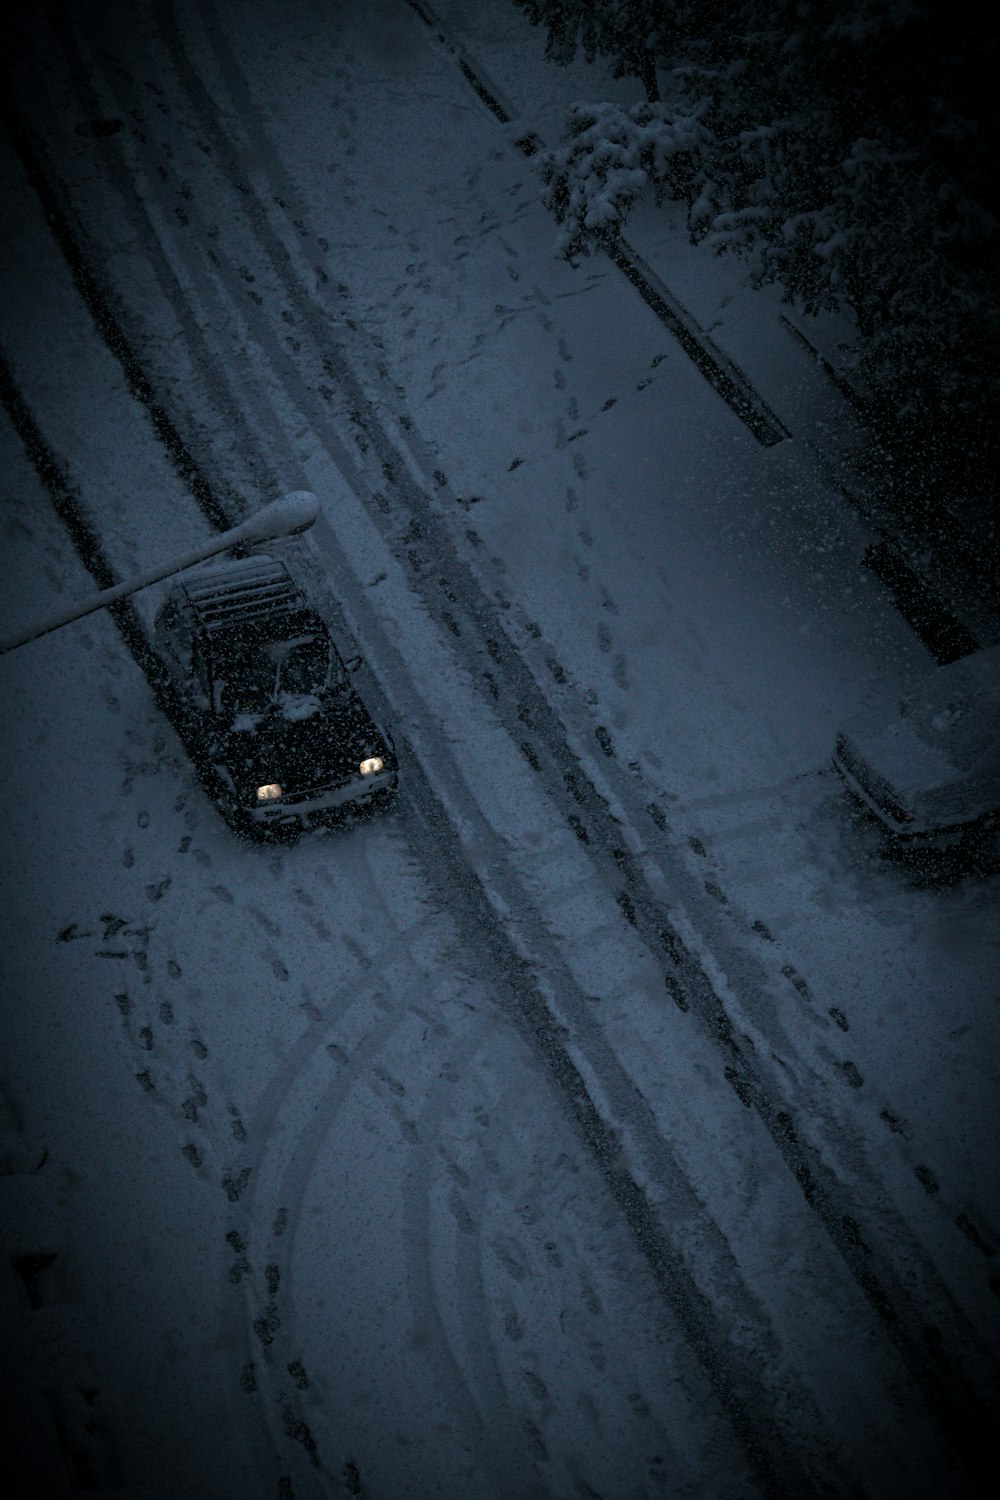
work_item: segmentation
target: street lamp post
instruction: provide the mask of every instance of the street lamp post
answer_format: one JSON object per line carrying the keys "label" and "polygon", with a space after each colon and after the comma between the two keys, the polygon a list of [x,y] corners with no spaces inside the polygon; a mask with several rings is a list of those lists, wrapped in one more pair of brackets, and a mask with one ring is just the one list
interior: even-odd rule
{"label": "street lamp post", "polygon": [[301,533],[310,527],[319,513],[319,502],[310,491],[294,491],[268,505],[240,525],[216,536],[210,543],[167,564],[131,578],[51,615],[43,620],[0,639],[0,654],[10,651],[89,614],[104,608],[173,574],[187,569],[237,545],[258,543]]}

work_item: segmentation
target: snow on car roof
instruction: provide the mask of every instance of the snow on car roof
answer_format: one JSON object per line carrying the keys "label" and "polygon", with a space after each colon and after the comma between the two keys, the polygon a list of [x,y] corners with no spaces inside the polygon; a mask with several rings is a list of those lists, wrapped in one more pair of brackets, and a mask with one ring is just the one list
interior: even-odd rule
{"label": "snow on car roof", "polygon": [[252,558],[194,577],[182,586],[182,590],[203,625],[210,631],[279,614],[299,613],[308,609],[306,598],[282,562],[266,558]]}

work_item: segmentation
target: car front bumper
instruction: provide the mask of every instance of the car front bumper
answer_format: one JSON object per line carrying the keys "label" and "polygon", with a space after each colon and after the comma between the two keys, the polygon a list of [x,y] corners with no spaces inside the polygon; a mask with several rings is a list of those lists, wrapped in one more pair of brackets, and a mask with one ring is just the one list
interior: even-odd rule
{"label": "car front bumper", "polygon": [[254,826],[261,830],[298,825],[306,827],[321,820],[324,814],[335,812],[349,806],[363,806],[379,793],[389,793],[395,789],[397,778],[395,770],[388,770],[371,776],[353,778],[349,781],[331,787],[313,788],[305,792],[290,792],[279,798],[247,808],[246,813]]}

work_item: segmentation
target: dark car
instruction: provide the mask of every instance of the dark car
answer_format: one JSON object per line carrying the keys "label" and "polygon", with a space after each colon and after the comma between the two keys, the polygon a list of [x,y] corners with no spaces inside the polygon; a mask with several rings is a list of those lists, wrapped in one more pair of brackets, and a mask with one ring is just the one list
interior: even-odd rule
{"label": "dark car", "polygon": [[221,808],[235,828],[263,833],[328,821],[344,808],[391,799],[398,778],[390,737],[378,728],[356,690],[324,622],[282,560],[252,557],[194,574],[173,587],[155,616],[155,643],[182,696],[195,749],[205,759],[220,790]]}

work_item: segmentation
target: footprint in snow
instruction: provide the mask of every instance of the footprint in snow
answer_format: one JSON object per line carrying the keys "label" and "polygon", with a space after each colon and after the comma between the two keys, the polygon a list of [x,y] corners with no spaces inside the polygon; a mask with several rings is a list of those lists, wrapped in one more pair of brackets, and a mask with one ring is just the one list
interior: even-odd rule
{"label": "footprint in snow", "polygon": [[389,1088],[392,1093],[397,1097],[401,1097],[405,1096],[406,1090],[404,1085],[383,1069],[377,1067],[373,1069],[374,1075]]}
{"label": "footprint in snow", "polygon": [[500,1239],[493,1242],[494,1251],[501,1264],[511,1277],[519,1282],[524,1281],[528,1274],[528,1269],[525,1263],[523,1253],[520,1248],[512,1240],[505,1244]]}
{"label": "footprint in snow", "polygon": [[475,1224],[468,1209],[456,1190],[452,1192],[448,1199],[448,1206],[461,1232],[472,1236],[475,1231]]}
{"label": "footprint in snow", "polygon": [[449,1174],[456,1183],[462,1188],[467,1189],[470,1184],[470,1179],[468,1175],[459,1164],[450,1160],[447,1163],[447,1169]]}
{"label": "footprint in snow", "polygon": [[506,1314],[504,1320],[504,1332],[513,1341],[519,1341],[524,1335],[524,1324],[515,1309],[510,1309]]}
{"label": "footprint in snow", "polygon": [[581,1297],[587,1309],[592,1315],[597,1316],[602,1312],[602,1306],[599,1297],[589,1282],[584,1281],[581,1290]]}
{"label": "footprint in snow", "polygon": [[541,1403],[549,1404],[549,1396],[547,1388],[543,1380],[529,1369],[524,1369],[521,1374],[525,1384],[535,1399]]}
{"label": "footprint in snow", "polygon": [[235,1177],[231,1174],[225,1174],[221,1180],[222,1187],[230,1202],[237,1202],[244,1191],[250,1175],[250,1168],[243,1168]]}
{"label": "footprint in snow", "polygon": [[57,941],[65,943],[94,936],[93,930],[81,930],[78,924],[74,922],[57,932]]}
{"label": "footprint in snow", "polygon": [[595,731],[595,735],[605,756],[612,758],[614,754],[613,742],[609,733],[603,725],[598,725]]}

